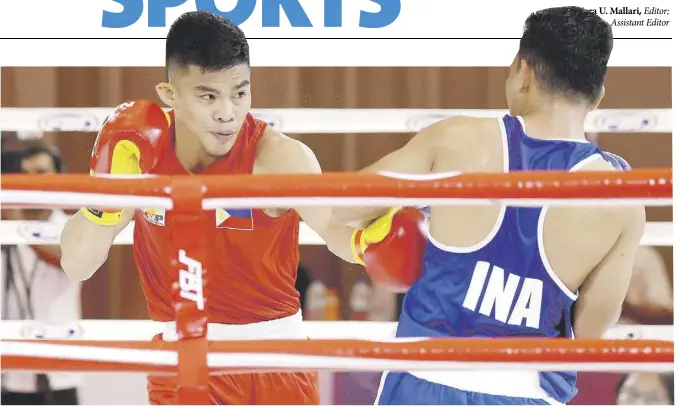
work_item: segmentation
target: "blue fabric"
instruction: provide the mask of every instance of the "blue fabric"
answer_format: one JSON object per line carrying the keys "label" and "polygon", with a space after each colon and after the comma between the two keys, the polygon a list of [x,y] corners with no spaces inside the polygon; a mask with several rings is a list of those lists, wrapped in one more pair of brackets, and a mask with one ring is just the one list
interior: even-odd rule
{"label": "blue fabric", "polygon": [[[539,220],[543,209],[539,207],[506,207],[500,226],[493,237],[483,245],[470,249],[457,250],[429,241],[424,255],[422,275],[406,293],[397,331],[397,337],[504,337],[573,338],[571,311],[576,295],[564,287],[543,261],[539,246]],[[619,168],[630,167],[623,159],[614,154],[604,153],[593,143],[582,141],[535,139],[526,134],[519,119],[506,115],[502,120],[510,171],[567,171],[594,155],[601,155]],[[575,372],[544,371],[539,374],[541,386],[549,396],[562,403],[569,402],[577,392]]]}
{"label": "blue fabric", "polygon": [[382,405],[542,405],[547,404],[544,400],[494,395],[465,391],[426,381],[407,373],[388,373],[385,380],[382,391],[376,403]]}
{"label": "blue fabric", "polygon": [[630,164],[623,158],[613,153],[602,151],[602,155],[606,161],[611,163],[616,169],[624,171],[628,171],[632,170]]}

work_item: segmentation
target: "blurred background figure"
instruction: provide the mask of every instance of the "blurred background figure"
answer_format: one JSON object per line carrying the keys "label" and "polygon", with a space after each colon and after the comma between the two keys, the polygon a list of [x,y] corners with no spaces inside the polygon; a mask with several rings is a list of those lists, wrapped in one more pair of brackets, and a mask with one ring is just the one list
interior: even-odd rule
{"label": "blurred background figure", "polygon": [[618,383],[616,393],[616,405],[674,405],[674,373],[636,372],[624,375]]}
{"label": "blurred background figure", "polygon": [[[49,321],[73,321],[81,318],[80,284],[70,281],[60,267],[60,245],[2,246],[0,277],[2,319]],[[20,371],[2,372],[2,385],[1,403],[13,405],[62,404],[78,405],[78,390],[81,379],[79,375],[70,373],[38,374]],[[14,148],[2,151],[2,173],[52,174],[63,172],[61,157],[55,148],[39,143],[32,142],[20,148]],[[42,209],[6,209],[2,211],[2,220],[37,221],[24,231],[44,240],[57,239],[61,228],[68,216],[62,210]],[[26,334],[33,336],[46,334],[39,329],[28,329]],[[68,338],[59,336],[50,338]]]}
{"label": "blurred background figure", "polygon": [[297,269],[297,277],[295,285],[296,290],[299,292],[301,309],[305,314],[306,306],[306,295],[311,282],[311,277],[307,269],[300,264]]}
{"label": "blurred background figure", "polygon": [[372,282],[369,312],[369,321],[376,321],[387,322],[398,321],[399,315],[397,300],[397,295],[387,288]]}
{"label": "blurred background figure", "polygon": [[655,247],[641,246],[637,252],[631,282],[623,307],[619,323],[624,324],[653,325],[673,325],[673,289],[670,274],[664,261]]}

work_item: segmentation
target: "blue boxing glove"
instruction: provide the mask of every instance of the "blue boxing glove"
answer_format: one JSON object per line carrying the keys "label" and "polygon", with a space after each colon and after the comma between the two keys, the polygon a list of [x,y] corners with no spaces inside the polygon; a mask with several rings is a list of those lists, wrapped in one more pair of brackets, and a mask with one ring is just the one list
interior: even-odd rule
{"label": "blue boxing glove", "polygon": [[625,171],[629,171],[633,169],[626,160],[619,156],[610,152],[602,151],[602,155],[605,160],[610,163],[618,170]]}

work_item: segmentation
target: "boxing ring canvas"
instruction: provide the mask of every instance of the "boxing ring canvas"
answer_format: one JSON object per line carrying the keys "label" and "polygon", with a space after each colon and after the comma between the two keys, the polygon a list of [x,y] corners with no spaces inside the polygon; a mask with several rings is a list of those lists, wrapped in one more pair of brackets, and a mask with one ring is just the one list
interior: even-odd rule
{"label": "boxing ring canvas", "polygon": [[[505,110],[504,81],[507,70],[502,68],[394,68],[253,68],[252,86],[257,117],[308,144],[315,152],[325,171],[352,171],[367,165],[410,140],[413,131],[454,112],[475,115],[498,115]],[[20,135],[30,137],[32,131],[44,131],[43,137],[61,150],[70,173],[86,173],[95,132],[107,110],[124,100],[144,98],[155,100],[154,85],[164,79],[164,68],[2,68],[2,106],[8,108],[0,116],[3,131],[18,131]],[[607,92],[599,112],[593,114],[589,124],[589,139],[605,149],[625,156],[635,168],[671,168],[671,68],[621,68],[611,67],[607,83]],[[122,233],[106,264],[83,288],[83,314],[86,319],[146,319],[145,308],[129,246],[131,235]],[[363,271],[334,257],[308,228],[302,235],[301,260],[312,276],[338,292],[340,319],[351,320],[357,316],[350,305],[351,290],[357,281],[366,277]],[[87,403],[100,404],[115,399],[120,405],[146,401],[144,374],[96,374],[86,376],[82,399]],[[647,213],[648,226],[644,245],[657,247],[668,269],[672,269],[672,215],[670,207],[651,207]],[[323,403],[350,404],[368,402],[369,390],[352,390],[353,381],[324,372],[321,379]],[[0,243],[38,242],[39,236],[31,241],[26,225],[4,222],[0,229]],[[594,393],[583,388],[574,403],[611,404],[610,387]],[[115,398],[121,394],[111,386],[129,387],[129,398]],[[352,328],[337,323],[332,331],[340,336]],[[595,373],[582,373],[582,380],[595,381]],[[666,329],[658,329],[654,338],[666,338]],[[53,231],[43,229],[43,237]],[[9,147],[13,141],[2,140]]]}

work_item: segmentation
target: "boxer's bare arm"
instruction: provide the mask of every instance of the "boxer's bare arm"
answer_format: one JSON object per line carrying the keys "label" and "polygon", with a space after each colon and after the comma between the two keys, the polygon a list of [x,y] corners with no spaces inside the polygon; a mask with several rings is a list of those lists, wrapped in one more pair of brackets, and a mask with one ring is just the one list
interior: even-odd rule
{"label": "boxer's bare arm", "polygon": [[[286,137],[269,128],[266,146],[262,147],[257,158],[257,166],[261,166],[266,173],[309,174],[322,174],[321,167],[315,155],[311,149],[299,141]],[[338,222],[332,215],[331,207],[321,206],[293,207],[304,222],[320,236],[326,243],[329,250],[337,256],[350,263],[356,263],[352,253],[351,245],[353,228]]]}
{"label": "boxer's bare arm", "polygon": [[630,207],[614,211],[614,215],[607,221],[612,222],[616,221],[623,224],[623,228],[615,243],[602,260],[585,279],[579,290],[579,296],[575,304],[574,334],[578,338],[601,338],[611,326],[617,323],[629,286],[636,253],[645,228],[646,219],[644,207]]}
{"label": "boxer's bare arm", "polygon": [[109,226],[99,225],[89,220],[79,211],[66,222],[61,235],[61,266],[71,280],[82,281],[89,279],[101,266],[106,260],[110,249],[116,236],[129,224],[134,214],[134,210],[126,209],[118,225]]}
{"label": "boxer's bare arm", "polygon": [[[390,172],[402,174],[427,174],[435,171],[435,163],[441,151],[453,153],[455,139],[479,131],[483,131],[482,125],[482,120],[472,117],[456,116],[438,122],[427,127],[417,134],[403,147],[387,155],[376,162],[360,171],[369,173],[384,172]],[[340,207],[333,210],[334,216],[343,223],[348,224],[352,222],[362,222],[372,220],[384,214],[389,209],[386,207]]]}

